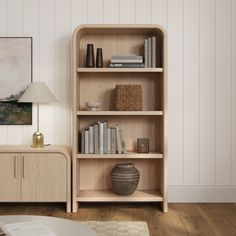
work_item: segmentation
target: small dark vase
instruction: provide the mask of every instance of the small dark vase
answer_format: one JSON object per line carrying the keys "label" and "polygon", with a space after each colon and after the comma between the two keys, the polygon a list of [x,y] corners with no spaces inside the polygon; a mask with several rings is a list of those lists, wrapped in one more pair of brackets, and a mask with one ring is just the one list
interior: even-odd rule
{"label": "small dark vase", "polygon": [[103,67],[103,59],[102,48],[97,48],[96,61],[96,67],[101,68]]}
{"label": "small dark vase", "polygon": [[133,193],[136,189],[138,185],[140,176],[139,171],[135,168],[134,164],[130,163],[124,163],[122,164],[116,164],[116,166],[112,169],[111,174],[112,189],[115,194],[122,195],[129,195]]}
{"label": "small dark vase", "polygon": [[86,61],[86,67],[90,67],[88,68],[94,67],[94,53],[93,44],[87,44],[87,48]]}

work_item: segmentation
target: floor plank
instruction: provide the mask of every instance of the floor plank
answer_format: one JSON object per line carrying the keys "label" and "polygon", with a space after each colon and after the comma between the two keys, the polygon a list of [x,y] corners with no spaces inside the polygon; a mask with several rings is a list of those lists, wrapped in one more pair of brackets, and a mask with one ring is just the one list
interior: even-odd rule
{"label": "floor plank", "polygon": [[14,215],[18,214],[27,215],[39,215],[59,217],[80,221],[93,220],[105,221],[109,220],[120,221],[146,221],[148,225],[150,233],[150,236],[183,236],[188,235],[215,236],[236,236],[236,204],[169,204],[169,210],[167,214],[163,213],[159,205],[153,203],[135,204],[114,203],[86,204],[81,204],[78,212],[69,214],[65,212],[65,204],[55,203],[57,204],[41,203],[0,203],[0,215]]}

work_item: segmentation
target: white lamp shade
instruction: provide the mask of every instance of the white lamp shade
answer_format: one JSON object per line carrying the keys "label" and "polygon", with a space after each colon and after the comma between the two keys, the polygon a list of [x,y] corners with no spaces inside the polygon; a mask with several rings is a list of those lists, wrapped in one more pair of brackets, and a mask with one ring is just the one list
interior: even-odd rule
{"label": "white lamp shade", "polygon": [[57,100],[53,94],[46,85],[45,83],[41,82],[33,82],[26,90],[23,95],[22,95],[18,101],[18,102],[27,103],[50,103],[57,102]]}

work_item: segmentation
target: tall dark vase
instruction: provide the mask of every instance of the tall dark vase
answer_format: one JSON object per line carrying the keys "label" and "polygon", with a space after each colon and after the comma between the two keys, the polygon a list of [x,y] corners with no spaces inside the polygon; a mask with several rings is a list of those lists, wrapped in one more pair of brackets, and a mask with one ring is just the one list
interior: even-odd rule
{"label": "tall dark vase", "polygon": [[116,164],[116,166],[112,169],[111,174],[112,189],[115,194],[122,195],[129,195],[133,193],[136,189],[138,185],[140,176],[139,171],[135,168],[134,164],[130,163],[122,163],[120,164]]}
{"label": "tall dark vase", "polygon": [[96,67],[101,68],[103,67],[103,59],[102,48],[97,48],[96,61]]}
{"label": "tall dark vase", "polygon": [[87,48],[86,61],[86,67],[90,67],[88,68],[94,67],[94,51],[93,44],[87,44]]}

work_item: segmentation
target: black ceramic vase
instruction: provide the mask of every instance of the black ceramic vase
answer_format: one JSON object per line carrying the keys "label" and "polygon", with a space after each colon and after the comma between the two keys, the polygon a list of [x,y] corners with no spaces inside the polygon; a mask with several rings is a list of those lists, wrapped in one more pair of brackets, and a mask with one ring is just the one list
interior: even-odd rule
{"label": "black ceramic vase", "polygon": [[86,67],[94,67],[94,51],[93,44],[87,44],[87,48],[86,61]]}
{"label": "black ceramic vase", "polygon": [[124,163],[122,164],[116,164],[116,166],[112,169],[111,174],[112,190],[115,194],[122,195],[129,195],[133,193],[136,189],[138,185],[140,176],[139,171],[135,168],[134,164],[130,163]]}
{"label": "black ceramic vase", "polygon": [[103,67],[103,59],[102,48],[97,48],[96,61],[96,67],[101,68]]}

